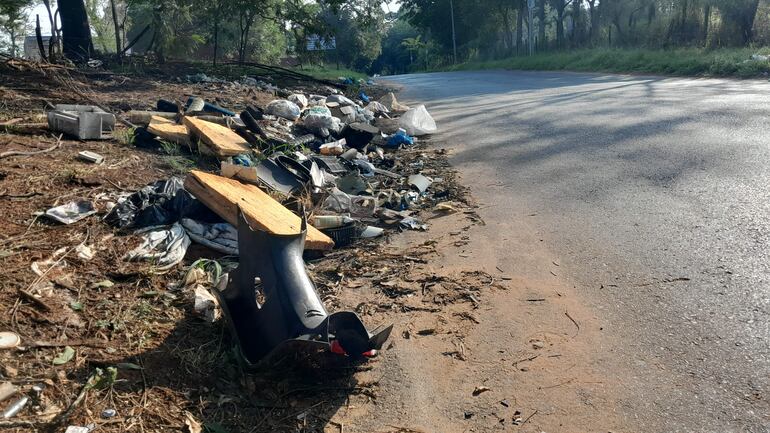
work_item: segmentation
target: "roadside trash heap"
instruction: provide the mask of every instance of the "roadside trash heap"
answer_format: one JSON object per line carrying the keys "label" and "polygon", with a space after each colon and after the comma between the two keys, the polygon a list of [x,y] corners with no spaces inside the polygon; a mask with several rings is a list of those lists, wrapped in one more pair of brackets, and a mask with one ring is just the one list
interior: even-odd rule
{"label": "roadside trash heap", "polygon": [[[107,207],[106,224],[141,235],[141,243],[126,255],[127,260],[149,262],[160,272],[180,264],[193,241],[225,255],[239,256],[239,267],[212,279],[207,266],[192,266],[183,285],[194,288],[196,311],[213,322],[222,312],[229,322],[246,363],[252,366],[269,359],[280,347],[295,343],[357,358],[374,356],[391,333],[390,325],[369,331],[354,312],[327,313],[305,268],[303,256],[318,256],[331,249],[345,247],[362,238],[375,238],[390,230],[425,230],[428,226],[415,216],[439,180],[420,174],[421,164],[399,164],[399,151],[414,146],[421,137],[437,132],[437,125],[423,105],[412,107],[399,103],[392,92],[375,101],[361,90],[355,100],[328,86],[326,95],[295,92],[275,88],[280,97],[263,106],[250,105],[239,114],[192,95],[183,103],[159,99],[155,111],[131,111],[123,114],[136,127],[133,144],[140,147],[176,146],[219,162],[218,173],[193,170],[184,178],[175,177],[155,182],[107,203],[73,202],[45,211],[49,218],[68,225]],[[115,119],[95,106],[57,106],[48,114],[49,129],[87,139],[107,138]],[[100,155],[90,152],[80,158],[98,164]]]}

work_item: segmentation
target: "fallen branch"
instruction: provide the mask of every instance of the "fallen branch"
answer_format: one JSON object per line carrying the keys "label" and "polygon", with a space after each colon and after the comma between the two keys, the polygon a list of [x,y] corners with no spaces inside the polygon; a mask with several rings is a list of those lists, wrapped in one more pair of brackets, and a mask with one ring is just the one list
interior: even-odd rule
{"label": "fallen branch", "polygon": [[79,346],[83,346],[95,348],[104,348],[108,346],[107,342],[96,339],[78,339],[78,340],[54,341],[35,341],[26,346],[33,348],[41,348],[62,347],[69,346],[74,347]]}
{"label": "fallen branch", "polygon": [[9,120],[1,122],[0,121],[0,126],[9,126],[20,122],[24,119],[22,118],[14,118]]}
{"label": "fallen branch", "polygon": [[42,195],[42,193],[34,191],[29,193],[23,194],[8,194],[7,188],[6,190],[3,190],[0,194],[0,198],[18,199],[23,198],[28,198],[39,195]]}
{"label": "fallen branch", "polygon": [[24,298],[38,306],[47,311],[51,311],[53,309],[47,303],[40,299],[36,297],[30,292],[24,289],[18,288],[17,291],[20,296]]}
{"label": "fallen branch", "polygon": [[27,152],[23,151],[7,151],[0,154],[0,159],[12,156],[31,156],[49,152],[54,150],[61,146],[61,134],[55,144],[49,148],[36,151]]}

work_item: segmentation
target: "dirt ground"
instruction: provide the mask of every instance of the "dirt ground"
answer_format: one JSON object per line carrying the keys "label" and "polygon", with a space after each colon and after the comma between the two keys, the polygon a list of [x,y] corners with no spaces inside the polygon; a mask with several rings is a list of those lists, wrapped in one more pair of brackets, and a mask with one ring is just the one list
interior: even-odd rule
{"label": "dirt ground", "polygon": [[[30,156],[0,156],[0,264],[4,271],[0,277],[0,328],[21,334],[22,346],[0,352],[1,376],[26,391],[42,383],[46,387],[20,414],[0,424],[10,432],[62,432],[67,425],[92,426],[95,432],[193,431],[199,422],[207,432],[353,432],[584,431],[600,417],[607,431],[619,429],[608,393],[615,386],[592,367],[590,348],[600,332],[595,317],[570,301],[571,288],[558,280],[534,281],[501,261],[501,252],[485,250],[484,237],[499,235],[481,220],[466,190],[459,185],[439,142],[400,154],[402,164],[423,163],[425,174],[444,178],[435,185],[455,200],[457,212],[424,211],[422,216],[430,226],[427,232],[389,233],[385,240],[361,242],[307,263],[328,310],[355,310],[369,326],[393,322],[394,332],[378,358],[358,365],[337,356],[287,360],[277,367],[255,372],[244,370],[237,360],[229,330],[220,321],[210,324],[193,314],[192,297],[180,284],[189,265],[199,257],[220,257],[203,247],[191,247],[184,262],[163,275],[122,258],[138,242],[138,236],[117,232],[101,221],[101,204],[156,180],[182,174],[193,166],[214,170],[213,162],[127,145],[123,127],[112,140],[82,142],[63,139],[54,150]],[[150,109],[158,98],[182,100],[193,93],[236,110],[249,103],[264,104],[273,96],[230,84],[190,84],[167,78],[109,75],[76,80],[78,91],[55,85],[37,72],[0,71],[0,122],[21,118],[0,132],[0,152],[46,150],[59,142],[40,123],[45,103],[86,103],[82,93],[114,110]],[[95,200],[100,213],[71,225],[58,225],[41,218],[39,212],[78,198]],[[105,156],[105,163],[95,166],[75,159],[80,150],[90,150]],[[96,254],[90,260],[77,256],[78,245],[89,246]],[[65,345],[76,349],[71,361],[60,362]],[[519,237],[511,242],[512,251],[532,240]],[[102,416],[106,409],[116,410],[113,417]]]}

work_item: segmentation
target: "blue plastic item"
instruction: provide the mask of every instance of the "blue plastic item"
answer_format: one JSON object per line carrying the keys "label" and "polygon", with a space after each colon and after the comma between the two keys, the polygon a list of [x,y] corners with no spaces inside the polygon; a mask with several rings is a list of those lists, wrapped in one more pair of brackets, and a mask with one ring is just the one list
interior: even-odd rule
{"label": "blue plastic item", "polygon": [[249,167],[253,166],[253,163],[249,155],[243,154],[232,156],[233,164]]}
{"label": "blue plastic item", "polygon": [[399,130],[399,131],[389,137],[387,141],[387,147],[392,148],[398,148],[402,145],[406,145],[410,146],[414,144],[414,139],[403,131]]}
{"label": "blue plastic item", "polygon": [[359,95],[358,95],[361,100],[365,103],[369,103],[370,102],[370,98],[366,95],[364,91],[360,91]]}

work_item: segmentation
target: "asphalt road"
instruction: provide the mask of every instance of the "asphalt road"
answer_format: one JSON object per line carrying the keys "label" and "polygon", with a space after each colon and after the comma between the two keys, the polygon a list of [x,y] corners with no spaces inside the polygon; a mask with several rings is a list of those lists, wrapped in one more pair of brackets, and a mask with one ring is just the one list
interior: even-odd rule
{"label": "asphalt road", "polygon": [[[623,381],[627,395],[619,410],[633,431],[770,432],[770,97],[770,82],[584,74],[487,71],[408,75],[386,78],[404,86],[400,99],[424,102],[439,124],[442,138],[454,151],[452,159],[482,205],[482,214],[488,225],[503,224],[508,219],[525,219],[561,261],[561,269],[580,293],[581,301],[597,312],[616,344],[598,355],[609,365],[619,365],[631,373]],[[538,264],[522,263],[522,272],[533,272]]]}

